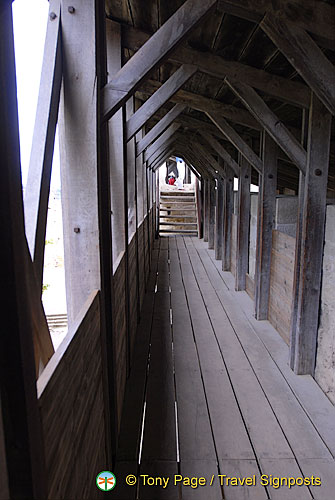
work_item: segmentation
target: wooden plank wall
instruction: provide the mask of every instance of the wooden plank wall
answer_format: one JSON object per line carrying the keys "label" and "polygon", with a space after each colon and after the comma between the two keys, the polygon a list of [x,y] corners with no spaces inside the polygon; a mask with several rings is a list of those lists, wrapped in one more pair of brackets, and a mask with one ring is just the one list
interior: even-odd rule
{"label": "wooden plank wall", "polygon": [[93,500],[100,497],[95,484],[95,475],[106,464],[105,445],[105,432],[100,331],[100,312],[99,293],[95,291],[84,306],[81,316],[69,332],[40,377],[37,385],[45,451],[48,487],[48,499],[53,499],[88,498]]}
{"label": "wooden plank wall", "polygon": [[295,238],[288,235],[277,230],[273,230],[271,265],[270,296],[269,301],[269,320],[283,338],[288,345],[289,343],[291,311],[291,306],[293,290],[294,264],[295,254]]}
{"label": "wooden plank wall", "polygon": [[125,254],[120,261],[118,266],[114,274],[114,293],[115,299],[114,303],[115,325],[115,329],[114,333],[115,337],[116,381],[117,398],[118,418],[118,425],[120,425],[124,392],[127,374],[127,338],[126,313],[125,280]]}
{"label": "wooden plank wall", "polygon": [[254,287],[255,289],[254,280],[247,272],[246,277],[246,291],[251,298],[254,299],[255,292]]}
{"label": "wooden plank wall", "polygon": [[231,272],[235,278],[236,272],[236,252],[237,232],[237,217],[238,217],[235,213],[233,214],[232,215],[232,220],[231,241]]}

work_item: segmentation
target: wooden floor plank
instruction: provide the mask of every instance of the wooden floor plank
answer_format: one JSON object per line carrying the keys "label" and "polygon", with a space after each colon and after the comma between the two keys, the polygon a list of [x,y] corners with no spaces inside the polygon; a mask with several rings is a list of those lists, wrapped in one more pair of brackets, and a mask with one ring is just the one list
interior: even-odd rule
{"label": "wooden floor plank", "polygon": [[175,402],[172,355],[172,345],[170,321],[170,294],[167,292],[157,292],[156,295],[151,340],[150,359],[146,401],[147,403],[142,456],[143,460],[176,460],[176,440],[175,417]]}
{"label": "wooden floor plank", "polygon": [[[222,490],[218,478],[218,469],[216,461],[193,460],[191,461],[185,461],[181,463],[181,468],[180,472],[183,477],[198,478],[205,478],[207,483],[203,486],[198,486],[196,489],[189,486],[182,486],[182,500],[204,500],[202,499],[210,500],[221,500],[223,497]],[[212,486],[211,484],[211,480],[213,475],[215,476]]]}
{"label": "wooden floor plank", "polygon": [[289,487],[285,485],[278,487],[276,481],[271,483],[275,486],[271,486],[270,479],[277,478],[303,478],[303,475],[295,460],[290,459],[272,460],[261,459],[262,474],[269,476],[266,478],[269,483],[267,487],[271,500],[307,500],[313,498],[308,487],[304,485],[300,486],[294,485],[296,486]]}
{"label": "wooden floor plank", "polygon": [[[240,342],[247,355],[248,359],[267,398],[297,458],[331,458],[330,453],[296,398],[288,384],[261,341],[256,335],[245,315],[241,313],[240,303],[234,298],[235,292],[228,292],[223,287],[215,292],[219,297]],[[203,264],[206,268],[214,266],[212,261],[204,259]],[[213,314],[218,314],[219,307],[216,303]],[[209,301],[211,306],[214,302],[213,293]],[[229,339],[228,343],[233,344],[233,339]],[[203,255],[199,253],[201,260]],[[291,419],[293,413],[295,418]]]}
{"label": "wooden floor plank", "polygon": [[137,330],[134,349],[135,355],[130,375],[126,385],[123,409],[119,437],[117,456],[117,461],[124,461],[128,460],[137,462],[141,432],[144,397],[147,373],[148,356],[155,297],[154,292],[159,253],[159,249],[154,251],[152,263],[152,272],[148,284],[148,291],[145,296],[141,314],[141,319]]}
{"label": "wooden floor plank", "polygon": [[265,488],[260,484],[260,472],[256,460],[235,460],[227,459],[225,460],[220,460],[220,474],[228,476],[228,477],[244,478],[256,476],[256,486],[250,486],[243,485],[234,486],[230,485],[225,485],[225,478],[223,478],[224,483],[223,490],[225,500],[264,500],[268,498]]}
{"label": "wooden floor plank", "polygon": [[174,461],[143,461],[141,464],[140,475],[146,475],[155,478],[170,478],[166,489],[159,485],[150,486],[148,485],[144,485],[144,480],[146,483],[149,478],[139,477],[139,500],[179,500],[180,496],[180,486],[174,484],[174,477],[178,472],[177,463]]}
{"label": "wooden floor plank", "polygon": [[[254,456],[248,436],[224,365],[218,347],[200,292],[186,285],[186,293],[200,360],[210,414],[218,456],[221,458],[231,457],[236,458],[254,458]],[[184,275],[184,269],[182,268],[183,277]]]}
{"label": "wooden floor plank", "polygon": [[113,500],[131,500],[136,499],[136,494],[137,486],[128,486],[126,482],[126,477],[131,474],[137,477],[138,467],[137,462],[125,461],[127,462],[118,461],[114,472],[116,479],[116,487],[112,490]]}
{"label": "wooden floor plank", "polygon": [[[246,356],[241,346],[236,340],[236,335],[227,321],[227,317],[209,280],[204,277],[205,270],[194,246],[193,250],[189,249],[190,259],[192,259],[193,269],[198,281],[213,326],[218,338],[223,340],[224,348],[223,354],[229,367],[229,373],[236,396],[244,419],[248,428],[249,434],[258,457],[279,458],[294,458],[292,453],[285,437],[269,404]],[[205,390],[211,390],[208,384]],[[225,331],[222,330],[222,325],[225,325]],[[233,457],[237,458],[252,458],[250,457]],[[253,402],[257,400],[257,406]]]}
{"label": "wooden floor plank", "polygon": [[321,478],[321,486],[312,486],[311,490],[315,500],[328,500],[334,498],[335,486],[335,464],[334,460],[327,460],[323,459],[317,460],[304,459],[300,461],[300,464],[303,472],[306,477],[310,477],[312,476]]}
{"label": "wooden floor plank", "polygon": [[170,250],[171,288],[171,300],[173,324],[173,336],[176,390],[178,409],[178,430],[181,462],[196,458],[200,460],[209,460],[215,458],[215,451],[208,412],[195,343],[184,290],[179,260],[177,251]]}

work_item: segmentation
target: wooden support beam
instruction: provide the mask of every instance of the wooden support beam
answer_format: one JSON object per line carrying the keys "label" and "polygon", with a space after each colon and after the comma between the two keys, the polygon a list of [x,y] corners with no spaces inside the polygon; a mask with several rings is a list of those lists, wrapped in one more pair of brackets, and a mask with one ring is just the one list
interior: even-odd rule
{"label": "wooden support beam", "polygon": [[[294,278],[291,308],[290,335],[290,340],[289,344],[290,350],[290,365],[292,369],[294,369],[295,349],[297,318],[299,299],[300,264],[301,260],[302,239],[304,207],[305,189],[305,175],[299,170],[298,202],[298,216],[296,228],[295,262],[294,269]],[[309,111],[304,109],[302,119],[301,144],[307,148],[308,137]]]}
{"label": "wooden support beam", "polygon": [[40,415],[38,404],[36,386],[36,374],[33,337],[38,329],[45,329],[39,318],[40,292],[34,281],[33,269],[25,234],[21,171],[14,43],[12,13],[12,1],[1,2],[0,11],[0,74],[6,76],[0,79],[0,106],[2,118],[0,133],[1,167],[0,172],[0,228],[2,239],[0,250],[1,266],[1,284],[3,291],[0,305],[1,317],[0,356],[0,405],[1,445],[1,484],[5,489],[3,498],[42,499],[47,498],[47,475]]}
{"label": "wooden support beam", "polygon": [[148,161],[149,168],[150,168],[155,171],[173,154],[174,145],[173,142],[170,146],[168,144],[166,148],[162,148],[162,151],[158,157],[150,164]]}
{"label": "wooden support beam", "polygon": [[234,178],[233,173],[230,169],[226,167],[228,175],[224,182],[224,210],[223,233],[222,263],[222,271],[230,271],[231,267],[231,248],[232,226],[233,204],[234,204],[233,193]]}
{"label": "wooden support beam", "polygon": [[127,140],[134,136],[157,111],[195,74],[197,70],[196,66],[188,65],[183,65],[141,106],[127,122],[126,127],[126,134]]}
{"label": "wooden support beam", "polygon": [[231,156],[219,142],[210,134],[204,131],[200,130],[199,132],[204,138],[218,154],[222,159],[233,171],[236,176],[239,176],[239,170],[240,170],[239,166]]}
{"label": "wooden support beam", "polygon": [[71,327],[91,292],[101,288],[99,248],[99,225],[97,159],[97,110],[98,91],[96,79],[96,36],[94,0],[89,0],[73,15],[66,11],[62,17],[62,39],[63,77],[59,115],[59,132],[63,222],[65,274],[68,322]]}
{"label": "wooden support beam", "polygon": [[272,243],[272,231],[274,227],[277,178],[277,160],[278,156],[276,143],[271,138],[268,134],[264,133],[263,138],[263,170],[261,192],[259,198],[260,207],[258,221],[258,240],[259,248],[255,251],[259,261],[257,267],[257,274],[255,277],[255,307],[256,319],[263,320],[268,318],[268,310],[270,286],[271,259]]}
{"label": "wooden support beam", "polygon": [[217,0],[187,0],[164,24],[160,29],[156,31],[142,47],[131,58],[105,87],[103,92],[104,110],[104,118],[107,120],[117,111],[136,90],[141,84],[170,54],[187,36],[191,30],[195,28],[210,12],[215,6]]}
{"label": "wooden support beam", "polygon": [[164,145],[167,141],[171,140],[181,125],[177,123],[172,123],[164,133],[149,147],[147,149],[144,154],[144,161],[149,161],[149,160],[156,151]]}
{"label": "wooden support beam", "polygon": [[[180,64],[192,64],[197,65],[199,71],[219,79],[223,79],[227,76],[242,82],[246,81],[251,82],[254,87],[276,98],[301,107],[309,107],[309,91],[307,86],[299,82],[295,82],[285,78],[272,74],[260,69],[235,61],[226,60],[210,52],[196,50],[189,47],[180,47],[172,53],[169,59],[173,62]],[[131,27],[125,27],[123,30],[124,36],[123,41],[124,47],[135,51],[146,43],[150,36],[146,33]]]}
{"label": "wooden support beam", "polygon": [[[105,437],[106,441],[105,445],[106,463],[114,462],[116,454],[118,434],[117,379],[116,373],[115,322],[115,309],[113,279],[113,258],[111,212],[111,187],[109,133],[109,124],[103,121],[101,115],[101,92],[97,91],[96,110],[97,148],[97,172],[98,208],[99,246],[95,251],[99,251],[100,271],[100,331],[101,345],[102,377]],[[96,64],[97,87],[100,91],[107,82],[107,68],[108,64],[107,46],[110,42],[111,33],[107,33],[104,6],[100,2],[90,4],[86,1],[87,9],[87,17],[91,14],[91,22],[95,24]],[[116,41],[116,52],[119,51],[119,39],[117,31],[115,35]]]}
{"label": "wooden support beam", "polygon": [[208,224],[209,222],[208,233],[208,248],[210,249],[214,249],[215,233],[215,217],[216,195],[215,182],[214,180],[209,182],[209,193],[208,197],[209,205],[209,219]]}
{"label": "wooden support beam", "polygon": [[317,2],[314,0],[293,0],[289,2],[285,0],[277,0],[275,4],[269,0],[219,0],[218,5],[218,10],[249,20],[256,23],[260,23],[264,16],[269,12],[278,15],[284,26],[290,19],[297,26],[310,32],[317,36],[320,41],[328,41],[327,45],[331,42],[335,42],[334,23],[333,25],[335,14],[334,7],[323,2]]}
{"label": "wooden support beam", "polygon": [[230,79],[225,79],[231,89],[241,100],[249,110],[263,126],[266,131],[304,174],[306,169],[307,154],[298,141],[270,109],[261,97],[248,85],[237,82]]}
{"label": "wooden support beam", "polygon": [[311,100],[308,136],[308,158],[305,185],[304,205],[301,240],[301,257],[300,262],[296,262],[296,266],[300,266],[298,283],[295,279],[295,287],[299,286],[298,303],[295,337],[293,344],[295,351],[294,356],[291,356],[291,366],[297,374],[314,374],[316,353],[320,300],[325,223],[327,182],[328,176],[331,124],[331,115],[314,93]]}
{"label": "wooden support beam", "polygon": [[203,214],[204,228],[204,241],[208,243],[209,237],[209,230],[210,208],[210,179],[205,179],[204,182],[203,206],[204,208]]}
{"label": "wooden support beam", "polygon": [[[225,104],[217,100],[208,98],[195,93],[183,90],[179,90],[170,100],[171,103],[182,104],[198,111],[206,112],[211,111],[219,114],[234,122],[256,130],[261,130],[262,127],[259,123],[248,111],[231,105]],[[141,87],[140,91],[136,92],[136,96],[145,101],[146,95],[152,95],[162,84],[154,80],[147,80]]]}
{"label": "wooden support beam", "polygon": [[[254,152],[251,148],[240,136],[228,123],[226,120],[217,114],[210,113],[206,113],[207,115],[217,127],[237,149],[244,157],[259,173],[262,172],[262,162],[258,156]],[[237,176],[239,170],[237,168]]]}
{"label": "wooden support beam", "polygon": [[[288,22],[283,23],[281,18],[269,13],[263,19],[260,26],[263,30],[284,55],[329,111],[334,115],[335,113],[335,68],[308,33],[302,28],[298,26],[293,22]],[[335,11],[334,9],[333,29],[335,32],[334,25]]]}
{"label": "wooden support beam", "polygon": [[[112,239],[112,246],[114,265],[113,274],[116,270],[116,266],[125,250],[125,223],[124,182],[124,159],[123,136],[124,132],[123,113],[121,108],[108,122],[109,141],[109,154],[110,176],[112,180],[110,184],[111,196],[111,213],[112,233],[116,235]],[[121,31],[120,24],[106,19],[107,55],[107,63],[108,77],[110,78],[120,70],[122,61],[121,40]]]}
{"label": "wooden support beam", "polygon": [[216,161],[208,150],[202,145],[198,143],[194,142],[193,141],[192,147],[197,151],[201,158],[202,162],[210,172],[211,173],[213,178],[221,177],[223,178],[226,174],[224,170],[220,164]]}
{"label": "wooden support beam", "polygon": [[241,154],[240,157],[240,172],[238,186],[238,209],[237,230],[236,253],[236,265],[235,288],[237,291],[246,290],[246,275],[248,271],[249,253],[249,236],[250,214],[250,203],[251,165]]}
{"label": "wooden support beam", "polygon": [[217,179],[216,199],[216,203],[215,224],[215,240],[214,244],[215,254],[215,260],[222,260],[223,232],[224,198],[224,183],[223,179]]}
{"label": "wooden support beam", "polygon": [[60,0],[51,0],[49,10],[55,14],[55,18],[48,18],[47,32],[45,43],[40,87],[37,108],[32,145],[28,177],[24,196],[26,234],[31,255],[34,265],[37,280],[42,294],[42,288],[45,242],[50,186],[55,134],[58,114],[62,72],[60,29]]}
{"label": "wooden support beam", "polygon": [[137,156],[139,155],[163,133],[187,107],[181,104],[177,104],[147,133],[138,143],[137,142],[136,151]]}

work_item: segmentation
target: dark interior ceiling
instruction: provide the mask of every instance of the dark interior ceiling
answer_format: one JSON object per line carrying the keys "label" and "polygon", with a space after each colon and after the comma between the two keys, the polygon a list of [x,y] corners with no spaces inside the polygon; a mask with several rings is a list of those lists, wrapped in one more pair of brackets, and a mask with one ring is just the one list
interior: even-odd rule
{"label": "dark interior ceiling", "polygon": [[[198,27],[194,30],[184,44],[200,52],[210,52],[229,61],[236,61],[294,81],[303,82],[295,70],[267,36],[257,23],[237,17],[217,9]],[[183,4],[185,0],[106,0],[106,13],[108,18],[122,23],[125,27],[129,26],[150,34],[154,32]],[[243,105],[222,80],[199,71],[183,86],[184,90],[244,109]],[[264,93],[257,91],[285,125],[295,129],[301,130],[303,111],[297,106],[276,99]],[[278,173],[278,187],[281,191],[286,187],[298,191],[299,170],[285,157],[279,160]],[[179,68],[178,64],[167,61],[151,75],[151,79],[163,83]],[[333,119],[328,188],[328,196],[335,197],[334,121],[334,120]],[[250,138],[254,151],[259,154],[259,141],[260,133],[247,127],[230,122],[236,131],[246,138]],[[147,131],[173,106],[170,102],[146,124]],[[210,123],[204,113],[188,108],[186,115]],[[335,52],[328,46],[322,49],[333,65],[335,61]],[[145,100],[149,97],[149,93],[143,92],[144,84],[135,97]],[[124,46],[123,51],[125,62],[132,56],[133,52]],[[253,171],[253,182],[258,183],[258,175]],[[335,5],[335,0],[328,0],[324,3]],[[234,147],[228,148],[235,158]],[[222,136],[222,144],[228,145]]]}

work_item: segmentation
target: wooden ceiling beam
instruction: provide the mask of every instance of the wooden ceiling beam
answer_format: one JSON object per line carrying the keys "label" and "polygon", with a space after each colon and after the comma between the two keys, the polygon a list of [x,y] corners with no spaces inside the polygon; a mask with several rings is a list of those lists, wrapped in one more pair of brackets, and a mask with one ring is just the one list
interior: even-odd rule
{"label": "wooden ceiling beam", "polygon": [[172,123],[164,133],[145,151],[144,156],[144,161],[148,161],[151,156],[162,146],[174,136],[177,131],[181,126],[181,124],[176,123]]}
{"label": "wooden ceiling beam", "polygon": [[315,0],[278,0],[274,2],[270,0],[218,0],[218,8],[219,11],[228,13],[248,20],[257,23],[261,22],[262,18],[269,12],[279,16],[283,26],[289,21],[293,21],[296,26],[308,31],[317,37],[319,43],[329,48],[334,44],[335,40],[334,20],[335,16],[335,11],[334,7],[323,2]]}
{"label": "wooden ceiling beam", "polygon": [[207,115],[217,127],[228,139],[237,149],[248,162],[262,175],[263,169],[263,165],[261,160],[259,157],[241,137],[226,121],[226,120],[217,114],[210,113],[206,113]]}
{"label": "wooden ceiling beam", "polygon": [[231,89],[241,100],[249,110],[259,121],[268,133],[303,173],[306,173],[307,154],[305,150],[298,141],[272,111],[254,89],[248,85],[229,79],[225,79]]}
{"label": "wooden ceiling beam", "polygon": [[281,18],[268,13],[259,25],[283,54],[331,113],[335,115],[335,69],[333,65],[327,58],[322,51],[306,31],[293,23],[289,22],[283,24]]}
{"label": "wooden ceiling beam", "polygon": [[185,39],[192,29],[196,27],[216,5],[217,0],[188,0],[165,22],[161,28],[156,31],[138,51],[118,72],[105,86],[102,91],[103,113],[104,120],[108,120],[135,92],[142,82],[149,77],[150,74],[168,58],[172,51]]}
{"label": "wooden ceiling beam", "polygon": [[177,104],[147,133],[137,144],[136,147],[136,155],[138,156],[165,131],[186,108],[187,107],[181,104]]}
{"label": "wooden ceiling beam", "polygon": [[183,65],[146,101],[142,105],[126,122],[126,140],[129,141],[156,112],[196,73],[197,67],[193,65],[188,65]]}
{"label": "wooden ceiling beam", "polygon": [[199,130],[199,132],[202,136],[211,146],[224,161],[225,162],[231,167],[237,177],[239,176],[240,168],[238,164],[225,149],[212,135],[207,132],[203,130]]}
{"label": "wooden ceiling beam", "polygon": [[[246,110],[230,105],[225,104],[217,100],[208,98],[200,95],[183,90],[179,90],[175,95],[171,97],[170,102],[183,104],[198,111],[204,112],[211,111],[219,113],[226,118],[234,122],[253,129],[262,130],[262,127],[256,119]],[[141,86],[140,91],[136,93],[136,97],[143,100],[149,95],[152,95],[162,84],[159,82],[153,80],[149,80]]]}
{"label": "wooden ceiling beam", "polygon": [[[199,71],[219,79],[223,79],[227,76],[243,82],[247,81],[254,87],[276,98],[300,107],[308,108],[310,101],[309,90],[306,85],[275,75],[263,70],[234,61],[229,61],[210,52],[199,51],[189,47],[180,47],[172,53],[168,60],[181,64],[193,64],[198,66]],[[122,30],[122,42],[124,47],[136,52],[151,37],[147,33],[132,27],[123,25]]]}

